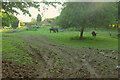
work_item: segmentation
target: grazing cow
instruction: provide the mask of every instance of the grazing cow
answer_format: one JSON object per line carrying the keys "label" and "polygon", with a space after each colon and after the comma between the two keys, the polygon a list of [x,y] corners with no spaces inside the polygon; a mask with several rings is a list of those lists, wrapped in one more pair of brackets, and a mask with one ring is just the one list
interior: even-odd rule
{"label": "grazing cow", "polygon": [[50,34],[52,30],[54,33],[58,32],[58,28],[50,28]]}
{"label": "grazing cow", "polygon": [[92,31],[92,35],[95,36],[96,36],[96,35],[95,31]]}

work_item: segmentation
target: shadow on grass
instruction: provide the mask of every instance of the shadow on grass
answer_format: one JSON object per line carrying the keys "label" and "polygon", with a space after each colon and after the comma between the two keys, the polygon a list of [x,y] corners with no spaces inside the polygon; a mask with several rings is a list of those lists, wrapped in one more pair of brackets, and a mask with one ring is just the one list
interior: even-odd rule
{"label": "shadow on grass", "polygon": [[[98,38],[94,37],[87,36],[83,37],[82,41],[83,40],[96,40]],[[80,40],[80,37],[78,36],[74,36],[76,37],[72,37],[69,39],[74,40]]]}

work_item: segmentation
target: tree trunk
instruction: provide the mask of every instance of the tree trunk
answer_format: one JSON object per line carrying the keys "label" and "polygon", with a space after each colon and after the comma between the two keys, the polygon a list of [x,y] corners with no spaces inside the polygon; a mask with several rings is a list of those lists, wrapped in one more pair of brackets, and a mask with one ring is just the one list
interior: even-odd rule
{"label": "tree trunk", "polygon": [[83,36],[84,28],[81,28],[80,39],[81,41],[83,38]]}

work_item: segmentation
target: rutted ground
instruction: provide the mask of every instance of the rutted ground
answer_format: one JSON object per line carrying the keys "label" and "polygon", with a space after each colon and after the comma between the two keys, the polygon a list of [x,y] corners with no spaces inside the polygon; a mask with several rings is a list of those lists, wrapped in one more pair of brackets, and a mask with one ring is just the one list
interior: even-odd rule
{"label": "rutted ground", "polygon": [[[24,68],[20,69],[18,69],[22,67],[18,67],[16,70],[16,67],[13,67],[12,63],[8,61],[3,61],[3,77],[27,77],[44,78],[54,78],[58,77],[63,78],[63,77],[76,78],[84,78],[82,77],[89,78],[116,78],[118,77],[118,73],[116,69],[116,67],[118,63],[118,52],[114,50],[103,50],[87,48],[75,48],[63,45],[59,45],[54,43],[49,39],[46,37],[42,35],[35,35],[33,34],[31,35],[26,34],[24,35],[15,36],[22,39],[27,43],[27,47],[29,55],[34,59],[34,62],[28,65],[19,65],[20,66],[24,66]],[[6,71],[10,68],[11,71]],[[14,73],[8,73],[12,71]],[[7,74],[12,74],[10,75],[5,75]],[[15,72],[17,69],[17,73]],[[25,74],[26,72],[26,76],[24,76]],[[18,64],[19,63],[14,63],[17,64]],[[16,76],[15,75],[16,73]]]}

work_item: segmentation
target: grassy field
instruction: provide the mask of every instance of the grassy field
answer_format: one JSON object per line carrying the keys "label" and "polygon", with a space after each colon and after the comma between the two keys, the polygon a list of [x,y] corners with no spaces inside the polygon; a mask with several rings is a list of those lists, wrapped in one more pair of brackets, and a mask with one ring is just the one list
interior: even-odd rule
{"label": "grassy field", "polygon": [[[112,35],[113,36],[109,36],[109,30],[99,29],[101,30],[97,29],[96,31],[97,35],[96,37],[93,37],[91,34],[92,29],[85,29],[84,34],[84,38],[86,39],[82,40],[79,40],[79,38],[80,32],[78,31],[71,31],[68,29],[63,32],[55,33],[50,33],[49,31],[49,27],[45,27],[47,28],[41,28],[36,31],[26,31],[23,29],[21,29],[19,30],[24,32],[14,33],[3,33],[3,37],[4,39],[4,35],[10,35],[14,36],[27,34],[30,35],[30,34],[39,35],[43,35],[51,39],[52,41],[57,43],[58,44],[62,44],[75,47],[83,47],[92,48],[103,49],[107,49],[111,50],[113,49],[118,50],[118,41],[117,34],[117,30],[113,30],[111,31]],[[4,42],[3,43],[4,45]]]}
{"label": "grassy field", "polygon": [[40,31],[33,33],[37,35],[42,34],[48,37],[54,41],[55,42],[60,44],[64,44],[69,46],[80,47],[96,48],[101,49],[112,49],[110,50],[114,49],[117,50],[118,48],[118,42],[117,35],[117,31],[115,32],[116,31],[112,31],[113,36],[111,37],[109,36],[109,32],[105,30],[96,30],[97,34],[97,36],[95,37],[92,36],[91,33],[92,30],[88,29],[90,30],[85,30],[84,35],[85,40],[79,40],[79,38],[80,32],[78,31],[69,31],[67,30],[63,32],[57,33],[49,33],[49,30],[47,29],[40,29],[38,30]]}

